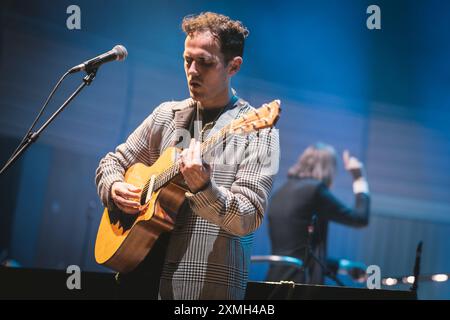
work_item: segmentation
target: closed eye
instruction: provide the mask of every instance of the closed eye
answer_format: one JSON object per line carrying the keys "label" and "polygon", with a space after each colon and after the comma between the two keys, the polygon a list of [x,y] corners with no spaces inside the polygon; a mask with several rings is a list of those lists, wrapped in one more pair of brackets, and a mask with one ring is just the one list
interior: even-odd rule
{"label": "closed eye", "polygon": [[207,68],[210,67],[214,65],[214,61],[210,59],[206,59],[201,57],[196,59],[186,56],[185,55],[184,60],[188,67],[189,66],[190,66],[195,59],[197,65]]}

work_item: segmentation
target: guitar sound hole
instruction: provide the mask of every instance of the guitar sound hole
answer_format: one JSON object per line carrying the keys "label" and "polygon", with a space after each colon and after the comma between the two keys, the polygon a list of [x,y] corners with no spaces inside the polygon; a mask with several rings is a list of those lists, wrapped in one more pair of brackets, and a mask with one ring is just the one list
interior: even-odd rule
{"label": "guitar sound hole", "polygon": [[124,213],[118,209],[114,209],[116,210],[108,210],[109,217],[112,224],[116,225],[118,221],[119,222],[119,226],[125,231],[129,230],[133,225],[139,215],[137,214],[132,214],[134,215]]}
{"label": "guitar sound hole", "polygon": [[148,191],[148,186],[146,186],[146,189],[145,187],[141,194],[140,200],[140,204],[143,205],[144,205],[147,197]]}

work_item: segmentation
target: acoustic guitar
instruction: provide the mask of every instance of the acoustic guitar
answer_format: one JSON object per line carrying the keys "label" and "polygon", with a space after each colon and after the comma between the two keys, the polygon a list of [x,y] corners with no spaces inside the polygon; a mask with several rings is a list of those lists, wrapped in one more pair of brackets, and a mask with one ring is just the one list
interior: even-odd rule
{"label": "acoustic guitar", "polygon": [[[183,182],[180,172],[178,157],[180,150],[174,147],[169,147],[163,152],[155,163],[150,166],[137,162],[126,170],[124,181],[141,189],[139,213],[132,215],[124,213],[119,210],[109,210],[105,207],[98,230],[95,246],[95,258],[98,263],[119,272],[126,273],[134,269],[147,255],[162,232],[167,232],[173,229],[177,213],[181,208],[185,200],[185,194],[188,190]],[[201,144],[202,153],[207,152],[225,137],[231,134],[243,134],[273,127],[278,119],[280,112],[280,100],[275,100],[257,109],[249,112],[219,130]]]}

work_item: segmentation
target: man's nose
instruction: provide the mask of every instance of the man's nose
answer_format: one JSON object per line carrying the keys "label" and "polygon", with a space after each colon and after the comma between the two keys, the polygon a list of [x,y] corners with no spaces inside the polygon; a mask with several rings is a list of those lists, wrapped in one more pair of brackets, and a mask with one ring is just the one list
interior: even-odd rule
{"label": "man's nose", "polygon": [[198,70],[196,66],[196,62],[194,61],[193,61],[188,68],[188,74],[191,75],[198,75]]}

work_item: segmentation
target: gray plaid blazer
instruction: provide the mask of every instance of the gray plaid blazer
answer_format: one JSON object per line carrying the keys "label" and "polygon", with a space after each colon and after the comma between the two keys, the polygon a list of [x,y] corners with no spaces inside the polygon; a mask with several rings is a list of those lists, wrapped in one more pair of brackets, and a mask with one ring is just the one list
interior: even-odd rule
{"label": "gray plaid blazer", "polygon": [[[265,129],[258,132],[245,135],[233,135],[227,138],[224,148],[232,147],[231,162],[225,150],[222,155],[216,155],[224,161],[215,161],[211,165],[212,174],[211,183],[206,189],[195,194],[186,192],[187,202],[182,211],[178,214],[174,229],[171,233],[160,282],[160,299],[244,299],[254,232],[262,222],[272,184],[272,179],[278,168],[279,152],[278,131]],[[100,162],[96,172],[96,181],[98,193],[104,205],[108,207],[114,206],[110,193],[111,185],[117,181],[123,181],[125,170],[138,161],[151,166],[163,151],[170,146],[187,147],[190,141],[179,141],[183,131],[187,126],[195,109],[195,103],[191,98],[180,102],[166,102],[157,107],[149,117],[113,152],[108,153]],[[221,115],[209,134],[211,134],[252,109],[248,103],[239,98],[233,106]]]}

